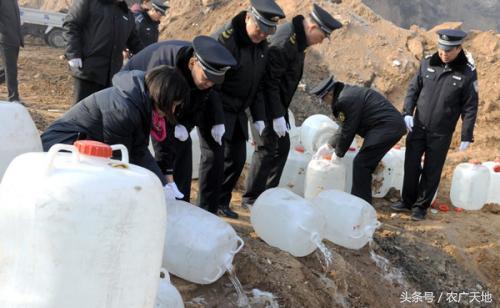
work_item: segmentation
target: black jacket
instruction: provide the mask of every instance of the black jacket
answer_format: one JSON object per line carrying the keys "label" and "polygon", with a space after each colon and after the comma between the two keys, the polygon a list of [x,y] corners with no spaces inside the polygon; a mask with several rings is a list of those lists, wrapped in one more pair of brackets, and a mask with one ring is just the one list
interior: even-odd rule
{"label": "black jacket", "polygon": [[165,185],[166,180],[157,164],[148,149],[149,139],[152,126],[152,104],[144,84],[144,73],[140,71],[131,71],[116,74],[113,79],[113,86],[89,96],[75,105],[60,118],[48,127],[41,137],[44,151],[48,151],[51,146],[57,143],[71,144],[78,139],[86,139],[99,141],[110,145],[117,144],[124,144],[129,152],[130,162],[148,169],[156,174]]}
{"label": "black jacket", "polygon": [[20,13],[18,4],[18,0],[0,0],[0,44],[18,47],[19,46],[24,46],[23,39],[21,31],[20,18]]}
{"label": "black jacket", "polygon": [[144,47],[145,47],[157,42],[159,37],[159,27],[160,23],[152,20],[147,12],[141,12],[134,13],[134,15],[136,26],[136,31]]}
{"label": "black jacket", "polygon": [[356,134],[364,138],[363,148],[382,142],[391,140],[402,137],[406,132],[406,128],[401,114],[385,97],[376,91],[369,88],[349,85],[344,85],[339,92],[335,91],[336,93],[332,106],[332,111],[340,126],[336,135],[330,142],[339,157],[343,157],[350,146]]}
{"label": "black jacket", "polygon": [[442,62],[437,53],[423,60],[418,71],[411,81],[405,101],[403,115],[413,115],[415,110],[415,124],[431,132],[442,134],[453,134],[459,117],[462,116],[462,127],[461,140],[473,142],[473,133],[478,107],[477,74],[475,67],[469,63],[462,50],[455,60],[447,66]]}
{"label": "black jacket", "polygon": [[224,112],[225,130],[224,138],[231,140],[237,124],[240,126],[245,138],[248,138],[248,120],[245,111],[249,106],[254,121],[265,120],[265,108],[263,96],[263,89],[261,80],[264,75],[267,58],[267,53],[268,45],[266,40],[258,44],[253,43],[247,35],[245,23],[246,12],[242,11],[232,19],[232,21],[211,35],[228,49],[237,61],[237,66],[229,70],[225,75],[224,83],[216,89],[221,100]]}
{"label": "black jacket", "polygon": [[268,60],[266,72],[266,76],[264,80],[264,89],[266,104],[266,111],[267,119],[270,120],[283,116],[288,121],[288,108],[303,74],[304,59],[307,46],[307,40],[303,25],[304,17],[298,14],[292,21],[278,27],[277,31],[270,39],[270,44],[268,54]]}
{"label": "black jacket", "polygon": [[[178,122],[183,125],[190,131],[199,124],[200,120],[210,123],[211,126],[224,123],[224,114],[220,100],[214,97],[215,92],[211,89],[207,90],[199,90],[194,83],[191,73],[188,67],[188,63],[193,54],[193,49],[190,42],[175,40],[170,41],[164,41],[153,44],[147,47],[137,54],[133,56],[123,68],[123,70],[139,70],[146,71],[160,65],[167,65],[177,67],[183,75],[191,88],[189,102],[184,105],[178,118]],[[172,143],[175,126],[169,126],[167,139],[160,143],[154,142],[156,153],[156,157],[163,172],[169,173],[173,170],[173,166],[175,155],[175,149],[172,145]]]}
{"label": "black jacket", "polygon": [[133,14],[129,11],[126,2],[120,2],[113,0],[75,0],[68,13],[63,23],[64,33],[67,43],[66,56],[68,60],[75,58],[81,58],[84,66],[80,69],[72,69],[72,75],[78,78],[92,81],[105,86],[110,85],[113,75],[121,69],[123,62],[122,51],[128,47],[133,53],[138,53],[143,47],[141,42],[135,30],[135,22]]}

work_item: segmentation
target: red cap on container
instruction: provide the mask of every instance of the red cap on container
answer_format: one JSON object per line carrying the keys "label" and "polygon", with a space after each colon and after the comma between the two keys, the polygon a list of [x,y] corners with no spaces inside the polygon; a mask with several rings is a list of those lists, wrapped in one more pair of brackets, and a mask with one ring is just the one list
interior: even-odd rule
{"label": "red cap on container", "polygon": [[355,147],[350,147],[348,150],[348,151],[353,152],[357,150]]}
{"label": "red cap on container", "polygon": [[401,146],[399,145],[395,145],[393,148],[397,150],[400,150],[401,148]]}
{"label": "red cap on container", "polygon": [[496,173],[500,173],[500,165],[496,165],[493,167],[493,171]]}
{"label": "red cap on container", "polygon": [[110,158],[112,155],[112,150],[110,146],[104,143],[96,141],[88,140],[79,140],[75,142],[74,141],[74,145],[78,150],[80,154],[82,154],[86,155],[106,158]]}
{"label": "red cap on container", "polygon": [[478,165],[482,163],[478,160],[476,159],[472,159],[468,161],[470,162],[469,163],[476,165]]}
{"label": "red cap on container", "polygon": [[494,161],[494,162],[499,163],[500,163],[500,157],[497,157]]}
{"label": "red cap on container", "polygon": [[305,152],[305,148],[302,146],[296,146],[295,149],[295,151],[302,153],[303,153]]}

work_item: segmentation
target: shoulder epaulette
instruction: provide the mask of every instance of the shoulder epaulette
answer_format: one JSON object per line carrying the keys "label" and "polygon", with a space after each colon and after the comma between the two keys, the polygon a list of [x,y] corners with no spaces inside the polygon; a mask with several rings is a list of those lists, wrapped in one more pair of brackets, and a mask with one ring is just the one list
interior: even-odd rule
{"label": "shoulder epaulette", "polygon": [[476,69],[475,65],[474,65],[469,62],[467,62],[467,66],[472,70],[470,71],[474,71]]}
{"label": "shoulder epaulette", "polygon": [[289,40],[291,43],[291,44],[295,45],[296,43],[296,34],[294,33],[290,36]]}
{"label": "shoulder epaulette", "polygon": [[225,39],[227,39],[231,37],[233,33],[233,28],[229,28],[227,29],[222,33],[222,37]]}

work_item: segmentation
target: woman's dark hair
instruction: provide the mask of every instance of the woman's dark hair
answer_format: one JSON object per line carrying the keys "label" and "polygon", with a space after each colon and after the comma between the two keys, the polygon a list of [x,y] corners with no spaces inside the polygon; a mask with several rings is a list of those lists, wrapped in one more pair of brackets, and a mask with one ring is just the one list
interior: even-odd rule
{"label": "woman's dark hair", "polygon": [[152,69],[146,73],[145,80],[145,84],[148,91],[149,95],[152,100],[154,105],[165,114],[165,117],[169,123],[174,124],[177,122],[173,111],[175,103],[181,103],[176,107],[178,112],[189,98],[190,89],[186,81],[178,69],[166,65],[162,65]]}

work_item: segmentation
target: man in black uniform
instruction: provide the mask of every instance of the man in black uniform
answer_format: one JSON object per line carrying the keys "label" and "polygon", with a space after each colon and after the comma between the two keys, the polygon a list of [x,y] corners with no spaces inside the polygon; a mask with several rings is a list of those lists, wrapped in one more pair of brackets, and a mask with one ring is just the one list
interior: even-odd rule
{"label": "man in black uniform", "polygon": [[200,171],[200,189],[199,202],[200,206],[214,213],[219,209],[219,214],[232,218],[238,218],[237,214],[230,209],[231,194],[244,166],[246,154],[246,139],[248,139],[248,119],[245,111],[249,106],[256,130],[261,134],[265,126],[265,110],[261,80],[265,72],[268,45],[265,39],[276,30],[278,20],[285,17],[282,9],[272,0],[251,0],[251,6],[249,10],[240,12],[226,25],[213,35],[231,52],[238,62],[237,67],[228,71],[225,81],[218,90],[219,95],[223,105],[226,132],[223,139],[222,146],[217,145],[206,132],[200,131],[201,158]]}
{"label": "man in black uniform", "polygon": [[153,0],[151,3],[151,8],[136,12],[134,15],[136,26],[136,30],[141,41],[144,47],[148,46],[158,41],[159,33],[159,27],[161,19],[166,13],[168,7],[163,0]]}
{"label": "man in black uniform", "polygon": [[8,92],[8,101],[19,101],[18,83],[17,76],[18,71],[17,66],[19,51],[20,47],[24,46],[20,23],[20,14],[17,0],[0,0],[0,56],[4,65],[3,74],[0,71],[0,77],[3,75],[5,79]]}
{"label": "man in black uniform", "polygon": [[135,29],[134,17],[123,0],[75,0],[70,8],[63,25],[67,46],[65,55],[69,65],[71,73],[74,78],[74,104],[92,94],[110,86],[113,77],[121,68],[123,64],[123,58],[122,51],[128,47],[133,54],[138,53],[143,47]]}
{"label": "man in black uniform", "polygon": [[301,15],[295,16],[292,21],[278,27],[277,31],[270,39],[267,68],[264,80],[264,96],[266,107],[266,126],[260,138],[253,132],[256,147],[247,178],[246,189],[242,199],[242,207],[252,206],[256,199],[264,190],[278,186],[283,169],[285,165],[290,147],[288,109],[303,73],[304,60],[307,47],[319,44],[335,30],[341,28],[341,23],[336,20],[325,10],[314,3],[310,16],[306,18]]}
{"label": "man in black uniform", "polygon": [[192,144],[189,132],[198,124],[199,118],[206,118],[205,122],[210,123],[208,132],[216,143],[222,144],[222,136],[224,132],[224,116],[219,98],[214,99],[212,87],[223,82],[226,71],[232,66],[236,66],[236,61],[229,51],[216,40],[207,36],[197,36],[192,43],[185,41],[164,41],[150,45],[129,60],[122,70],[138,70],[147,71],[159,65],[167,65],[177,67],[187,81],[191,88],[190,97],[180,112],[177,125],[167,127],[167,138],[162,142],[153,142],[156,154],[156,158],[170,185],[176,193],[176,197],[189,202],[192,176]]}
{"label": "man in black uniform", "polygon": [[393,105],[381,94],[369,88],[349,85],[335,80],[330,77],[311,90],[311,94],[317,95],[326,103],[331,105],[332,111],[340,126],[337,132],[328,143],[320,147],[315,155],[320,157],[332,153],[335,147],[335,153],[339,158],[343,157],[350,146],[356,134],[364,138],[363,144],[353,163],[353,180],[351,194],[359,197],[371,204],[372,198],[372,174],[383,157],[400,139],[406,132],[405,124],[401,115]]}
{"label": "man in black uniform", "polygon": [[[442,170],[458,119],[462,116],[462,128],[460,150],[465,150],[473,140],[473,133],[478,107],[477,74],[476,69],[468,60],[461,46],[466,33],[461,30],[454,30],[446,29],[438,31],[438,52],[424,59],[418,71],[410,83],[404,106],[403,115],[409,133],[406,140],[406,147],[402,201],[393,205],[392,208],[397,211],[412,211],[411,219],[416,220],[423,220],[439,184]],[[423,169],[421,165],[421,157],[425,155]]]}

